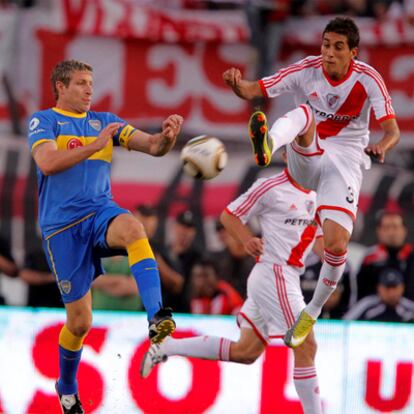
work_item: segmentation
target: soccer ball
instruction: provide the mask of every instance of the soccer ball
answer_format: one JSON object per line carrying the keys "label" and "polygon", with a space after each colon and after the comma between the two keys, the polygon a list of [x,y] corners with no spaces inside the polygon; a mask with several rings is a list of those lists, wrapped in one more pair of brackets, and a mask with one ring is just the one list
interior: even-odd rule
{"label": "soccer ball", "polygon": [[218,138],[202,135],[189,140],[183,148],[181,152],[181,158],[184,170],[188,175],[198,179],[208,180],[214,178],[223,170],[227,163],[228,156],[223,143]]}

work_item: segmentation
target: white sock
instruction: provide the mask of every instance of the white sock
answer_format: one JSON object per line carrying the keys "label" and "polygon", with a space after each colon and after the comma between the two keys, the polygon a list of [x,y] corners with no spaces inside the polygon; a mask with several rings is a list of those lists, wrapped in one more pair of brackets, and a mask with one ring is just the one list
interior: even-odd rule
{"label": "white sock", "polygon": [[314,366],[310,366],[308,367],[294,368],[294,384],[299,397],[303,408],[304,414],[322,414],[322,407],[320,397],[318,381],[316,370]]}
{"label": "white sock", "polygon": [[312,318],[317,319],[321,312],[324,305],[336,287],[338,282],[342,276],[345,268],[346,256],[347,252],[338,255],[330,252],[325,249],[324,254],[324,261],[320,273],[316,288],[312,298],[308,305],[304,309]]}
{"label": "white sock", "polygon": [[280,148],[292,142],[297,136],[305,133],[309,128],[313,119],[313,115],[310,109],[307,105],[300,105],[299,107],[287,113],[273,124],[269,132],[269,135],[273,142],[272,154]]}
{"label": "white sock", "polygon": [[229,361],[230,355],[230,346],[232,341],[228,339],[224,338],[209,336],[201,336],[197,337],[176,339],[170,337],[161,344],[161,351],[168,356],[178,355],[211,360],[216,360]]}

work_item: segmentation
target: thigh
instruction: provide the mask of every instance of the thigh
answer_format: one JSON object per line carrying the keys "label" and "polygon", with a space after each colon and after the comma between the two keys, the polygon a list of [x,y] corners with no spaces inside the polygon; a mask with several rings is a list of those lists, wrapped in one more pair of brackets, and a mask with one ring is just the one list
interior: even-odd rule
{"label": "thigh", "polygon": [[73,302],[80,299],[86,295],[90,288],[93,278],[102,273],[102,269],[99,264],[95,260],[93,252],[93,217],[66,229],[43,241],[43,245],[48,263],[51,270],[54,275],[60,291],[62,299],[65,304]]}
{"label": "thigh", "polygon": [[316,190],[319,181],[321,170],[321,163],[323,155],[323,151],[317,144],[317,136],[315,135],[314,141],[310,146],[305,148],[301,147],[294,141],[289,145],[287,145],[288,169],[289,172],[295,181],[305,188],[312,190]]}

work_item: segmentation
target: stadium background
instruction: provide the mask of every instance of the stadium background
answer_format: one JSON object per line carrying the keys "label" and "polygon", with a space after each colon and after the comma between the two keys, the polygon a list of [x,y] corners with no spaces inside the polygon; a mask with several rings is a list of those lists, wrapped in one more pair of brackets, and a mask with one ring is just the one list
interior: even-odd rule
{"label": "stadium background", "polygon": [[[27,116],[33,111],[53,105],[49,82],[50,71],[57,61],[66,58],[75,58],[92,63],[95,71],[94,109],[113,112],[144,130],[158,130],[162,118],[171,113],[179,113],[185,117],[184,130],[176,151],[164,158],[154,159],[120,150],[115,152],[113,164],[113,195],[122,206],[132,208],[143,201],[157,205],[161,212],[161,237],[168,237],[169,218],[185,207],[196,213],[200,246],[214,247],[217,242],[213,231],[215,219],[227,203],[250,185],[257,176],[272,174],[284,167],[277,160],[267,170],[258,170],[252,162],[245,132],[251,107],[233,95],[224,85],[220,75],[229,66],[240,66],[248,78],[255,78],[255,51],[249,43],[250,34],[244,11],[235,3],[224,9],[224,2],[213,2],[214,8],[181,9],[179,1],[40,0],[30,8],[0,4],[0,234],[11,241],[16,259],[20,261],[37,240],[34,166],[27,149],[25,137]],[[81,384],[91,396],[90,412],[217,413],[266,413],[295,414],[301,412],[288,373],[291,368],[289,353],[280,346],[274,346],[251,368],[183,361],[177,363],[177,371],[165,368],[147,386],[138,379],[134,354],[144,341],[145,325],[142,315],[97,314],[97,325],[86,348],[83,378]],[[382,325],[326,322],[319,326],[321,387],[327,413],[414,412],[414,351],[403,344],[414,343],[414,327],[386,327]],[[385,166],[374,165],[365,175],[360,202],[360,212],[351,247],[353,264],[357,265],[365,247],[375,242],[374,225],[376,213],[384,208],[401,210],[407,220],[410,241],[414,241],[414,217],[413,212],[414,170],[414,27],[399,13],[390,14],[387,18],[357,18],[361,31],[360,58],[372,65],[382,74],[392,97],[402,134],[399,146],[389,156]],[[0,413],[58,413],[53,394],[54,361],[36,352],[53,352],[53,335],[64,314],[6,308],[0,315]],[[182,175],[178,149],[188,138],[201,134],[215,135],[225,142],[230,156],[229,165],[219,177],[210,182],[194,181]],[[283,46],[273,69],[295,61],[307,54],[318,54],[320,34],[329,16],[314,15],[290,17],[283,22]],[[203,324],[195,317],[184,317],[179,320],[183,335],[219,331],[237,338],[237,331],[231,318],[202,318]],[[11,305],[23,305],[26,288],[20,281],[1,278],[2,289]],[[292,104],[288,98],[271,101],[267,110],[272,120]],[[378,126],[372,122],[372,140],[379,138]],[[125,320],[131,320],[133,332],[125,326]],[[274,360],[273,370],[265,365]],[[137,384],[147,391],[141,393]],[[219,381],[217,390],[212,384]]]}

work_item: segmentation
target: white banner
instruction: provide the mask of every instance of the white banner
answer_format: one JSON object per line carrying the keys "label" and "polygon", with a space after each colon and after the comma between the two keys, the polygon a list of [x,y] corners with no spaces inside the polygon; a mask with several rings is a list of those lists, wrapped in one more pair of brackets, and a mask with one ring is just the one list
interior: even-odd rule
{"label": "white banner", "polygon": [[[292,352],[280,344],[269,346],[263,356],[252,365],[246,366],[229,363],[173,357],[159,367],[145,381],[139,377],[139,368],[142,357],[148,347],[146,317],[142,314],[96,312],[94,326],[86,340],[79,375],[80,394],[87,413],[132,413],[183,414],[193,413],[226,414],[301,414],[302,410],[292,382]],[[414,413],[413,387],[414,353],[410,344],[414,343],[414,326],[385,324],[329,322],[320,321],[316,327],[318,346],[317,367],[325,414]],[[60,413],[53,384],[58,374],[58,362],[57,344],[59,332],[64,321],[64,313],[57,311],[31,311],[0,309],[0,412],[8,414],[51,414]],[[233,317],[212,317],[178,316],[177,321],[177,337],[209,334],[237,339],[238,331]]]}

